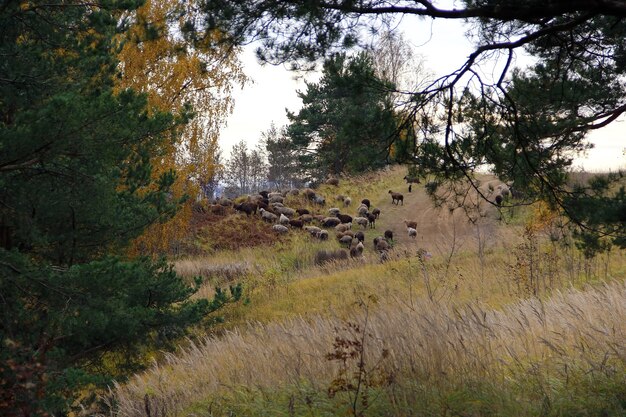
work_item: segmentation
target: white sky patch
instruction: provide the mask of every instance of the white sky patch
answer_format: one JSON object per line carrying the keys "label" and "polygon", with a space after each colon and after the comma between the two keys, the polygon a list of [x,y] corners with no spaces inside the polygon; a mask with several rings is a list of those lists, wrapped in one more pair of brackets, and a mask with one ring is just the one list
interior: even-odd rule
{"label": "white sky patch", "polygon": [[[297,75],[290,71],[284,66],[259,65],[254,54],[255,45],[248,45],[241,56],[245,72],[253,81],[234,93],[235,108],[220,136],[220,144],[226,158],[233,145],[243,139],[252,148],[259,142],[262,133],[268,130],[273,122],[278,128],[288,123],[285,108],[295,113],[303,106],[296,92],[304,91],[306,87],[302,78],[295,79]],[[449,73],[461,67],[474,48],[465,35],[468,28],[459,21],[438,19],[406,17],[399,25],[407,40],[415,46],[415,53],[425,59],[425,69],[437,77]],[[575,159],[575,166],[586,170],[597,171],[615,170],[626,167],[626,157],[623,152],[626,147],[626,124],[619,120],[606,127],[590,133],[588,139],[596,146],[584,156]],[[480,74],[489,80],[497,79],[502,66],[483,65]],[[317,82],[320,76],[318,72],[306,74],[302,77],[310,82]],[[515,65],[520,66],[530,61],[517,53]]]}

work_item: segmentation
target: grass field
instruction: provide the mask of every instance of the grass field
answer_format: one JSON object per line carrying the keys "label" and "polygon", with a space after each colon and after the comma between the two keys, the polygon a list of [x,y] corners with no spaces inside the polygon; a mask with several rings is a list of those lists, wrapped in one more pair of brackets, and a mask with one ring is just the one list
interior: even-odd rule
{"label": "grass field", "polygon": [[[196,340],[183,342],[178,353],[166,355],[150,370],[115,388],[106,401],[116,404],[111,414],[122,416],[269,416],[320,415],[405,416],[626,416],[626,253],[616,249],[586,260],[568,238],[553,239],[557,218],[540,206],[501,212],[488,205],[480,222],[470,224],[462,214],[435,210],[421,186],[408,195],[402,181],[404,171],[396,169],[342,182],[338,189],[325,185],[320,190],[330,202],[335,194],[350,195],[355,202],[367,197],[383,211],[376,230],[368,230],[364,258],[318,266],[313,261],[316,250],[339,247],[336,241],[321,242],[295,232],[271,245],[265,242],[238,250],[211,251],[211,255],[176,260],[176,269],[185,276],[205,276],[205,284],[197,297],[210,297],[214,286],[243,282],[248,302],[229,306],[223,313],[226,321],[206,332],[199,328]],[[370,240],[388,228],[397,236],[389,261],[382,263]],[[403,234],[403,219],[417,220],[420,236],[415,241]],[[387,190],[405,191],[405,205],[392,206]]]}

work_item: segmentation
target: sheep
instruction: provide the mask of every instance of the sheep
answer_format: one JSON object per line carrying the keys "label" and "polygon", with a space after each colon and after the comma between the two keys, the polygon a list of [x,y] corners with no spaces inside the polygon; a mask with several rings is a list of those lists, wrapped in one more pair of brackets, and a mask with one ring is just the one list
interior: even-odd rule
{"label": "sheep", "polygon": [[258,201],[256,204],[256,205],[258,209],[262,208],[266,210],[270,209],[269,208],[269,205],[263,201]]}
{"label": "sheep", "polygon": [[269,199],[270,204],[273,203],[280,203],[282,204],[284,200],[284,197],[281,195],[277,195],[279,196],[271,196]]}
{"label": "sheep", "polygon": [[276,224],[272,226],[272,227],[274,231],[280,234],[283,234],[288,233],[289,229],[283,225],[280,224]]}
{"label": "sheep", "polygon": [[293,220],[289,220],[289,225],[295,228],[299,228],[302,229],[303,227],[304,222],[301,220],[295,219],[291,219]]}
{"label": "sheep", "polygon": [[355,233],[353,231],[349,230],[346,231],[342,234],[344,235],[348,235],[352,237],[356,236],[355,235]]}
{"label": "sheep", "polygon": [[361,216],[365,216],[368,212],[368,207],[364,205],[361,205],[357,210],[358,215]]}
{"label": "sheep", "polygon": [[384,233],[384,235],[385,239],[389,241],[393,241],[393,231],[389,230],[386,230]]}
{"label": "sheep", "polygon": [[362,217],[356,217],[352,220],[354,220],[354,222],[361,226],[365,229],[368,225],[369,221],[368,218]]}
{"label": "sheep", "polygon": [[371,213],[376,216],[377,220],[378,219],[381,213],[381,210],[378,208],[374,208]]}
{"label": "sheep", "polygon": [[369,224],[370,228],[375,228],[376,217],[373,213],[369,213],[368,212],[367,217]]}
{"label": "sheep", "polygon": [[343,248],[338,250],[321,250],[316,253],[314,261],[316,265],[322,265],[325,263],[334,261],[347,260],[348,258],[348,254]]}
{"label": "sheep", "polygon": [[338,186],[339,184],[339,180],[337,178],[331,177],[326,180],[325,183],[329,185]]}
{"label": "sheep", "polygon": [[313,202],[318,205],[323,206],[325,205],[325,198],[321,196],[317,195],[313,198]]}
{"label": "sheep", "polygon": [[227,207],[229,207],[233,205],[233,203],[230,199],[222,197],[218,200],[217,204]]}
{"label": "sheep", "polygon": [[300,192],[300,190],[296,188],[289,190],[288,193],[289,195],[298,196]]}
{"label": "sheep", "polygon": [[350,229],[351,228],[351,224],[349,223],[347,224],[340,224],[336,226],[335,225],[335,230],[337,230],[339,232],[345,232],[345,231]]}
{"label": "sheep", "polygon": [[319,222],[322,222],[326,217],[327,216],[321,215],[312,215],[313,218]]}
{"label": "sheep", "polygon": [[313,236],[317,238],[317,234],[323,229],[318,228],[320,227],[312,226],[304,226],[304,228],[303,229]]}
{"label": "sheep", "polygon": [[293,217],[296,213],[294,209],[287,207],[279,207],[275,210],[279,213],[284,215],[288,217]]}
{"label": "sheep", "polygon": [[353,258],[361,257],[363,253],[364,247],[362,243],[360,241],[356,246],[350,249],[350,256]]}
{"label": "sheep", "polygon": [[404,220],[404,222],[407,228],[412,228],[417,229],[417,223],[416,221],[412,221]]}
{"label": "sheep", "polygon": [[343,214],[338,214],[337,217],[341,222],[345,224],[352,223],[353,218],[351,216]]}
{"label": "sheep", "polygon": [[267,191],[260,191],[259,194],[260,195],[265,199],[269,199],[269,192]]}
{"label": "sheep", "polygon": [[363,232],[361,231],[359,231],[354,234],[354,237],[359,240],[359,242],[364,242],[365,238],[365,236]]}
{"label": "sheep", "polygon": [[399,203],[400,202],[402,202],[402,206],[404,197],[401,193],[394,192],[391,190],[390,189],[388,193],[391,194],[392,200],[392,205],[394,202],[397,206]]}
{"label": "sheep", "polygon": [[304,196],[309,200],[313,200],[313,199],[316,195],[316,194],[313,190],[309,188],[305,188],[303,191]]}
{"label": "sheep", "polygon": [[218,204],[210,204],[209,207],[209,211],[213,214],[217,215],[222,216],[226,214],[226,207]]}
{"label": "sheep", "polygon": [[407,230],[408,236],[414,239],[417,237],[417,230],[415,228],[407,227]]}
{"label": "sheep", "polygon": [[329,235],[327,231],[325,230],[320,230],[317,234],[317,236],[316,236],[318,239],[323,241],[328,240]]}
{"label": "sheep", "polygon": [[335,200],[340,202],[344,202],[347,197],[341,194],[335,197]]}
{"label": "sheep", "polygon": [[309,210],[304,208],[298,208],[297,210],[296,208],[296,213],[301,216],[301,215],[310,214],[311,214]]}
{"label": "sheep", "polygon": [[347,247],[350,247],[351,244],[353,239],[351,236],[347,235],[343,235],[339,240],[340,243],[343,244],[347,245]]}
{"label": "sheep", "polygon": [[416,183],[416,184],[420,184],[421,183],[420,179],[416,176],[408,176],[408,175],[403,178],[405,181],[406,179],[407,184]]}
{"label": "sheep", "polygon": [[344,206],[345,207],[347,207],[351,205],[352,201],[353,200],[349,197],[347,197],[343,200]]}
{"label": "sheep", "polygon": [[361,204],[364,204],[368,209],[369,211],[370,205],[370,200],[368,199],[363,199],[361,202]]}
{"label": "sheep", "polygon": [[330,208],[328,211],[331,216],[336,217],[340,214],[340,209],[338,208]]}
{"label": "sheep", "polygon": [[340,224],[341,223],[339,219],[335,217],[326,217],[321,221],[321,225],[324,227],[334,227]]}
{"label": "sheep", "polygon": [[263,220],[270,223],[274,223],[279,218],[276,215],[264,209],[260,209],[259,211],[261,214]]}
{"label": "sheep", "polygon": [[384,237],[382,236],[378,236],[373,239],[374,248],[376,249],[377,245],[379,241],[384,240]]}
{"label": "sheep", "polygon": [[289,224],[289,218],[283,214],[280,214],[279,221],[280,224],[283,225]]}
{"label": "sheep", "polygon": [[257,212],[257,206],[256,204],[244,202],[245,203],[236,204],[233,208],[237,211],[246,213],[247,216],[250,216],[252,214],[256,214]]}
{"label": "sheep", "polygon": [[299,217],[299,221],[300,220],[304,223],[311,223],[313,220],[313,216],[308,214],[304,214]]}
{"label": "sheep", "polygon": [[283,194],[279,192],[270,192],[267,198],[272,199],[274,197],[278,197],[283,198]]}
{"label": "sheep", "polygon": [[376,246],[376,250],[378,250],[380,252],[385,252],[389,250],[390,248],[390,246],[388,242],[384,239],[381,239],[377,241]]}
{"label": "sheep", "polygon": [[272,202],[274,203],[270,203],[270,204],[273,208],[284,207],[284,204],[280,202]]}

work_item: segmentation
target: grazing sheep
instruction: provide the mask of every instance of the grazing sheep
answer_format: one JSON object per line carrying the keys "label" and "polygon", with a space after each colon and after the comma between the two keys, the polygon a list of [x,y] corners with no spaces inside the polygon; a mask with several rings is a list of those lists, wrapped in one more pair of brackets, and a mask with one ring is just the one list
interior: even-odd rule
{"label": "grazing sheep", "polygon": [[351,244],[353,239],[351,236],[347,235],[343,235],[340,239],[339,237],[339,241],[341,244],[345,244],[349,248]]}
{"label": "grazing sheep", "polygon": [[272,226],[273,230],[280,234],[283,234],[288,233],[289,229],[283,225],[279,224],[276,224]]}
{"label": "grazing sheep", "polygon": [[279,207],[275,210],[279,213],[284,215],[288,217],[293,217],[296,213],[294,209],[287,207],[282,206],[284,207]]}
{"label": "grazing sheep", "polygon": [[279,217],[274,214],[264,209],[260,209],[259,211],[261,214],[263,220],[270,223],[275,223],[277,220],[278,218]]}
{"label": "grazing sheep", "polygon": [[274,197],[283,197],[283,194],[279,192],[271,192],[268,194],[268,198],[270,199]]}
{"label": "grazing sheep", "polygon": [[320,230],[317,234],[317,236],[316,236],[318,239],[323,241],[328,240],[329,236],[328,232],[325,230]]}
{"label": "grazing sheep", "polygon": [[279,221],[280,224],[283,225],[289,224],[289,218],[283,214],[280,214]]}
{"label": "grazing sheep", "polygon": [[380,252],[384,251],[388,251],[390,248],[390,246],[388,242],[384,239],[381,239],[377,241],[376,246],[376,250],[380,251]]}
{"label": "grazing sheep", "polygon": [[317,252],[315,256],[314,261],[316,265],[323,265],[324,263],[343,260],[348,260],[348,253],[343,249],[339,249],[337,250],[321,250]]}
{"label": "grazing sheep", "polygon": [[266,210],[270,209],[269,208],[269,205],[263,201],[258,201],[256,204],[258,209],[262,208]]}
{"label": "grazing sheep", "polygon": [[270,204],[273,208],[284,207],[284,204],[279,202],[274,202]]}
{"label": "grazing sheep", "polygon": [[417,236],[417,230],[414,228],[408,227],[407,230],[408,236],[414,238],[414,240]]}
{"label": "grazing sheep", "polygon": [[392,200],[392,205],[394,202],[397,206],[399,203],[400,202],[402,202],[402,206],[404,197],[401,193],[394,192],[391,190],[390,189],[388,193],[391,194]]}
{"label": "grazing sheep", "polygon": [[407,228],[412,228],[417,229],[417,222],[415,221],[410,221],[404,220],[404,222]]}
{"label": "grazing sheep", "polygon": [[250,216],[252,214],[256,214],[257,212],[257,205],[252,203],[244,202],[245,203],[235,204],[233,208],[237,211],[246,213],[247,216]]}
{"label": "grazing sheep", "polygon": [[309,200],[313,200],[313,199],[316,195],[315,191],[309,188],[305,188],[303,191],[304,196]]}
{"label": "grazing sheep", "polygon": [[365,236],[363,232],[361,231],[359,231],[354,234],[354,237],[359,240],[359,242],[364,242],[365,238]]}
{"label": "grazing sheep", "polygon": [[325,198],[321,196],[317,195],[313,198],[313,202],[318,205],[323,206],[325,205]]}
{"label": "grazing sheep", "polygon": [[364,249],[364,247],[362,243],[360,241],[357,245],[350,249],[350,256],[353,258],[357,258],[362,256]]}
{"label": "grazing sheep", "polygon": [[381,210],[378,208],[374,208],[371,213],[376,216],[377,220],[378,219],[381,213]]}
{"label": "grazing sheep", "polygon": [[284,200],[284,197],[281,195],[277,195],[279,196],[271,196],[269,199],[270,204],[275,203],[280,203],[282,204]]}
{"label": "grazing sheep", "polygon": [[295,219],[291,219],[293,220],[289,220],[289,225],[295,228],[299,228],[302,229],[304,224],[305,223],[301,220]]}
{"label": "grazing sheep", "polygon": [[393,241],[393,231],[389,230],[386,230],[384,233],[384,235],[385,239],[389,241]]}
{"label": "grazing sheep", "polygon": [[365,216],[368,212],[369,209],[368,208],[366,205],[361,205],[357,210],[358,215],[361,216]]}
{"label": "grazing sheep", "polygon": [[304,226],[304,228],[303,229],[312,235],[312,236],[317,237],[317,235],[322,229],[318,227],[314,226]]}
{"label": "grazing sheep", "polygon": [[336,217],[343,223],[345,224],[352,223],[353,218],[351,216],[343,214],[338,214]]}
{"label": "grazing sheep", "polygon": [[363,227],[364,229],[367,228],[369,222],[368,218],[362,217],[356,217],[353,219],[355,223]]}
{"label": "grazing sheep", "polygon": [[347,224],[340,224],[336,226],[335,225],[335,230],[339,232],[344,232],[350,229],[351,228],[351,224],[349,223]]}
{"label": "grazing sheep", "polygon": [[327,216],[321,215],[313,215],[312,217],[319,222],[322,222],[326,217]]}
{"label": "grazing sheep", "polygon": [[338,218],[334,217],[326,217],[321,221],[321,225],[324,227],[334,227],[340,224],[341,222]]}
{"label": "grazing sheep", "polygon": [[408,176],[408,175],[403,178],[405,181],[406,179],[407,184],[416,183],[416,184],[420,184],[421,183],[420,179],[416,176]]}
{"label": "grazing sheep", "polygon": [[296,213],[299,215],[311,214],[309,210],[304,208],[298,208],[300,209],[296,209]]}
{"label": "grazing sheep", "polygon": [[376,217],[373,213],[369,213],[368,212],[367,217],[369,224],[370,228],[375,228]]}
{"label": "grazing sheep", "polygon": [[308,214],[304,214],[299,217],[299,220],[303,221],[305,223],[311,223],[313,220],[314,219],[312,215]]}
{"label": "grazing sheep", "polygon": [[269,192],[267,191],[260,191],[259,194],[260,195],[265,199],[269,199]]}
{"label": "grazing sheep", "polygon": [[330,208],[328,211],[331,216],[337,217],[340,213],[340,209],[338,208]]}
{"label": "grazing sheep", "polygon": [[331,177],[326,180],[325,183],[329,185],[338,186],[339,184],[339,180],[337,178]]}
{"label": "grazing sheep", "polygon": [[217,215],[222,216],[226,214],[226,207],[218,204],[210,204],[209,207],[209,211],[213,214]]}
{"label": "grazing sheep", "polygon": [[219,199],[217,203],[220,205],[227,207],[229,207],[233,205],[233,201],[227,198],[223,198],[223,197]]}
{"label": "grazing sheep", "polygon": [[373,239],[374,248],[376,249],[377,245],[379,241],[384,240],[384,237],[382,236],[378,236]]}
{"label": "grazing sheep", "polygon": [[369,211],[370,205],[370,200],[368,199],[363,199],[361,202],[361,204],[365,205],[368,209]]}
{"label": "grazing sheep", "polygon": [[344,206],[345,207],[347,207],[351,205],[352,201],[353,200],[349,197],[347,197],[343,200]]}
{"label": "grazing sheep", "polygon": [[350,230],[345,231],[343,234],[346,235],[348,235],[352,237],[356,236],[354,235],[356,234],[352,231]]}

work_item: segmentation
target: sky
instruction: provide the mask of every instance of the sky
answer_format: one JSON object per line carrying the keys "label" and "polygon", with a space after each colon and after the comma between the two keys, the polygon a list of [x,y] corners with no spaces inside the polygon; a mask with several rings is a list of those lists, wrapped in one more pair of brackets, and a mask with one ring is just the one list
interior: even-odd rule
{"label": "sky", "polygon": [[[241,57],[245,73],[252,81],[246,84],[243,89],[237,89],[234,94],[235,107],[220,135],[220,146],[227,156],[235,143],[243,140],[251,147],[256,146],[263,132],[267,131],[273,122],[278,127],[287,124],[286,109],[296,113],[300,108],[301,102],[297,95],[297,90],[304,91],[306,87],[304,80],[315,83],[319,78],[319,73],[295,74],[283,66],[261,65],[257,62],[254,52],[255,45],[246,46]],[[410,43],[415,46],[415,53],[423,57],[425,68],[436,76],[452,72],[462,65],[473,50],[473,46],[465,36],[466,28],[458,21],[438,19],[427,19],[405,18],[398,27]],[[584,156],[575,160],[574,167],[591,171],[615,170],[626,167],[626,120],[621,119],[606,127],[591,133],[589,139],[595,147]],[[528,57],[518,56],[517,65],[523,65],[528,62]],[[484,71],[492,71],[491,67],[485,67]]]}

